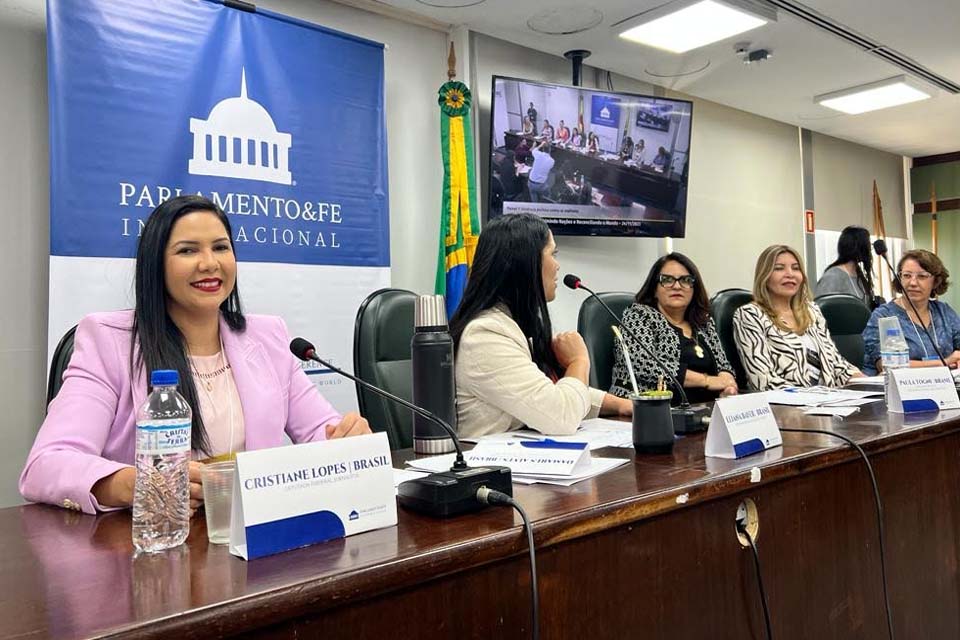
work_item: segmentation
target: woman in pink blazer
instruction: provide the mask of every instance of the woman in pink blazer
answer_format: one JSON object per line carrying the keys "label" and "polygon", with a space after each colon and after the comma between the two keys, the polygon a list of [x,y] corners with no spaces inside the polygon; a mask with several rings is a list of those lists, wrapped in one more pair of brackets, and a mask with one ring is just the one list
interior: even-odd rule
{"label": "woman in pink blazer", "polygon": [[[21,474],[19,490],[27,500],[58,505],[90,513],[129,506],[133,499],[136,411],[146,401],[148,370],[177,369],[180,375],[180,392],[193,408],[192,441],[195,460],[249,450],[282,445],[284,432],[296,443],[369,433],[367,421],[354,412],[341,417],[309,380],[288,348],[290,338],[281,318],[243,315],[236,283],[236,262],[229,219],[213,202],[199,196],[181,196],[162,203],[147,220],[138,247],[135,277],[136,309],[126,311],[91,314],[81,321],[76,332],[74,353]],[[190,462],[191,508],[196,508],[203,501],[199,462]]]}

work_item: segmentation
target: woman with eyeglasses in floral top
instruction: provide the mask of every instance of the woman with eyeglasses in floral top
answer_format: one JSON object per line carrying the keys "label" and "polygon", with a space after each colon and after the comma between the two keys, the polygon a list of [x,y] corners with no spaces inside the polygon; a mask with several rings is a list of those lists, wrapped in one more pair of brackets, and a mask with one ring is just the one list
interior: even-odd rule
{"label": "woman with eyeglasses in floral top", "polygon": [[[871,376],[880,372],[880,340],[878,328],[879,318],[892,316],[898,318],[909,349],[911,367],[941,366],[937,352],[943,356],[948,366],[955,369],[960,361],[960,318],[948,304],[935,299],[947,292],[949,284],[949,272],[935,254],[925,250],[912,250],[903,254],[897,268],[903,288],[894,283],[894,290],[902,295],[891,302],[881,305],[874,310],[863,333],[865,348],[864,372]],[[909,298],[916,309],[915,313],[905,298]],[[928,328],[933,340],[926,334],[924,327]]]}
{"label": "woman with eyeglasses in floral top", "polygon": [[[732,367],[720,343],[713,319],[709,315],[708,296],[697,268],[689,258],[679,253],[669,253],[654,263],[632,306],[625,311],[622,319],[623,325],[637,335],[646,350],[627,332],[623,332],[639,390],[655,389],[663,371],[647,352],[656,353],[669,371],[683,386],[691,403],[711,401],[718,397],[737,393],[737,386]],[[615,361],[611,394],[626,397],[633,392],[622,349],[615,347]],[[680,400],[678,391],[673,387],[675,405]],[[670,380],[665,377],[665,382],[672,387]]]}

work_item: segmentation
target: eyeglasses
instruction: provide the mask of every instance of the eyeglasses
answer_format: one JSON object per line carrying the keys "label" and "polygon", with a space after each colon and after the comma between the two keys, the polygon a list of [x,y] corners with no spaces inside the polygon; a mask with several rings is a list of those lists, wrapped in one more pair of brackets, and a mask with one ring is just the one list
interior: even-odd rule
{"label": "eyeglasses", "polygon": [[688,275],[677,277],[666,274],[660,274],[658,277],[658,281],[659,285],[665,288],[673,288],[675,283],[679,283],[681,288],[688,289],[692,288],[697,279],[693,275]]}
{"label": "eyeglasses", "polygon": [[902,272],[898,274],[901,281],[915,280],[920,283],[924,283],[933,277],[932,274],[925,272],[916,273],[908,272]]}

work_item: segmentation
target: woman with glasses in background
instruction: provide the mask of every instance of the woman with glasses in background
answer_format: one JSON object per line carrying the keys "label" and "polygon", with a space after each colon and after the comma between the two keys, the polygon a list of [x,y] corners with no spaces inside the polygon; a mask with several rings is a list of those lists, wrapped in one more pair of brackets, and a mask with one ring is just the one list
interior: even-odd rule
{"label": "woman with glasses in background", "polygon": [[[679,253],[669,253],[654,263],[633,304],[623,313],[622,324],[638,336],[642,346],[627,332],[623,332],[639,391],[656,389],[662,375],[669,386],[673,384],[648,353],[656,353],[674,378],[683,385],[690,402],[705,402],[737,393],[737,385],[732,367],[721,346],[714,322],[709,313],[708,297],[697,268],[689,258]],[[625,398],[633,392],[623,350],[616,344],[611,394]],[[673,404],[679,403],[679,394],[674,387]]]}
{"label": "woman with glasses in background", "polygon": [[[949,272],[935,254],[925,250],[913,250],[905,253],[900,259],[897,269],[903,288],[894,283],[895,291],[903,295],[876,308],[873,312],[863,334],[865,349],[864,373],[875,376],[880,370],[880,340],[878,326],[879,318],[892,316],[898,318],[909,349],[911,367],[941,366],[937,352],[943,356],[948,366],[956,368],[960,359],[960,318],[948,304],[935,299],[948,291],[949,281]],[[909,298],[915,308],[915,312],[905,298]],[[926,334],[924,327],[928,328],[933,340]]]}

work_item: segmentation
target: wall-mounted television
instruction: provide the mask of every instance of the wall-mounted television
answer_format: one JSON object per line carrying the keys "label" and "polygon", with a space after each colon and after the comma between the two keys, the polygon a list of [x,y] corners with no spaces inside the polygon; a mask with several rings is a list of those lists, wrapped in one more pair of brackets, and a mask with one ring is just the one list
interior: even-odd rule
{"label": "wall-mounted television", "polygon": [[530,212],[546,220],[556,235],[684,237],[693,103],[689,101],[493,76],[488,212],[490,216]]}

